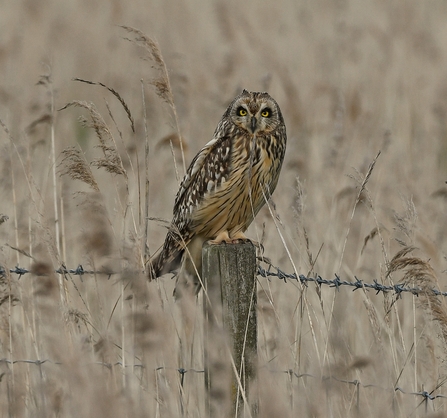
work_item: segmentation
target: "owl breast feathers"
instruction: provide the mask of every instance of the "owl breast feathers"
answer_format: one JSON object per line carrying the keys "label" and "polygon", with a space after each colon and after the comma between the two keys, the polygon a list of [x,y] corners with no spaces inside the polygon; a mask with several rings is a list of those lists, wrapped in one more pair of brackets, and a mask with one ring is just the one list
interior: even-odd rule
{"label": "owl breast feathers", "polygon": [[229,242],[245,238],[244,234],[256,215],[274,191],[277,184],[286,148],[286,127],[278,104],[268,93],[244,91],[234,99],[225,112],[214,133],[213,139],[205,145],[192,161],[181,184],[174,203],[173,220],[162,248],[150,261],[149,278],[153,279],[166,273],[174,271],[180,266],[179,279],[185,282],[192,280],[196,294],[200,289],[197,275],[201,273],[201,248],[204,241],[211,240],[216,243],[224,241]]}

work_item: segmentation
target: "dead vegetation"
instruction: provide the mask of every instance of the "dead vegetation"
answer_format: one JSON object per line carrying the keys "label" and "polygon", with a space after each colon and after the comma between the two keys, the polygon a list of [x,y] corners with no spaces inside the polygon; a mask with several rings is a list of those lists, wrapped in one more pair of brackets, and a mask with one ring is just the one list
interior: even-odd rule
{"label": "dead vegetation", "polygon": [[[195,2],[201,10],[200,19],[185,3],[136,1],[130,8],[118,0],[104,8],[75,1],[71,5],[49,0],[45,12],[23,0],[6,4],[2,10],[4,35],[0,42],[0,175],[0,267],[0,405],[4,416],[154,416],[158,417],[205,416],[203,378],[203,328],[201,320],[201,299],[184,314],[172,296],[174,283],[168,276],[149,284],[145,272],[148,258],[161,244],[171,215],[176,189],[187,164],[210,138],[226,106],[241,89],[268,90],[283,109],[289,140],[285,165],[274,199],[258,216],[248,235],[263,242],[264,256],[285,271],[362,281],[422,288],[420,296],[379,294],[363,289],[353,292],[314,285],[303,287],[292,281],[258,278],[258,336],[260,416],[364,417],[425,415],[423,399],[409,393],[424,391],[445,397],[447,309],[445,300],[431,290],[446,291],[446,184],[447,86],[444,72],[447,50],[444,38],[447,10],[441,2],[372,2],[366,8],[351,0],[344,3],[283,1],[262,7],[232,2]],[[443,397],[427,401],[427,412],[442,417],[447,406]],[[103,273],[80,276],[67,271],[78,266]],[[17,265],[32,271],[20,277],[8,271]],[[54,273],[63,265],[64,275]]]}

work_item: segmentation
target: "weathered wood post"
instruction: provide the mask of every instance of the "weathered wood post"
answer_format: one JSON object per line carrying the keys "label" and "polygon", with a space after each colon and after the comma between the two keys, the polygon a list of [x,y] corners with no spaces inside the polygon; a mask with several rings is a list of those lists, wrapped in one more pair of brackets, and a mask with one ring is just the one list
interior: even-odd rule
{"label": "weathered wood post", "polygon": [[[257,416],[258,400],[254,382],[257,366],[257,326],[256,267],[256,253],[254,245],[250,242],[214,245],[205,243],[202,252],[202,275],[205,289],[204,300],[205,328],[205,383],[207,391],[207,413],[209,417],[220,416],[227,411],[227,416],[243,416],[248,407],[252,417]],[[225,411],[225,405],[232,405]]]}

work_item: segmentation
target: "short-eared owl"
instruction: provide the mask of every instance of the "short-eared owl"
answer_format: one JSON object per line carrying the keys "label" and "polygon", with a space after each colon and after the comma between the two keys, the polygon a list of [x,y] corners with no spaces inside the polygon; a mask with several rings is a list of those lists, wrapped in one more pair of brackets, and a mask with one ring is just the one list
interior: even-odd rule
{"label": "short-eared owl", "polygon": [[181,294],[180,283],[187,287],[192,286],[196,293],[201,289],[196,272],[201,273],[201,254],[202,244],[209,239],[216,244],[223,241],[232,242],[246,238],[244,234],[256,215],[274,191],[277,184],[286,148],[286,129],[280,109],[275,100],[266,92],[252,92],[244,91],[234,99],[225,112],[214,133],[213,139],[204,146],[191,163],[177,193],[174,205],[172,226],[167,234],[162,250],[151,259],[149,277],[152,279],[173,271],[181,266],[176,291],[177,295]]}

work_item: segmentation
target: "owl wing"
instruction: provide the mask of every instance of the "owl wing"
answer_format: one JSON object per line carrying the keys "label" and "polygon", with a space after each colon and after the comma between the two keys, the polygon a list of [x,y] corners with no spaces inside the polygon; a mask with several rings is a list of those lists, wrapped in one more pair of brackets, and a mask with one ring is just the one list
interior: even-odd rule
{"label": "owl wing", "polygon": [[172,225],[167,235],[162,249],[151,262],[153,271],[151,276],[156,277],[174,270],[179,266],[183,252],[195,234],[192,216],[195,210],[206,198],[207,193],[211,193],[220,182],[225,180],[230,168],[231,146],[231,139],[229,135],[217,136],[216,132],[222,132],[222,126],[216,130],[214,138],[204,146],[191,163],[177,193],[174,205]]}
{"label": "owl wing", "polygon": [[220,182],[227,177],[230,168],[231,146],[231,140],[229,136],[224,136],[219,138],[214,138],[206,144],[193,160],[181,184],[174,203],[174,224],[178,227],[181,232],[186,232],[184,226],[187,226],[195,209],[201,204],[206,197],[206,193],[211,193]]}

